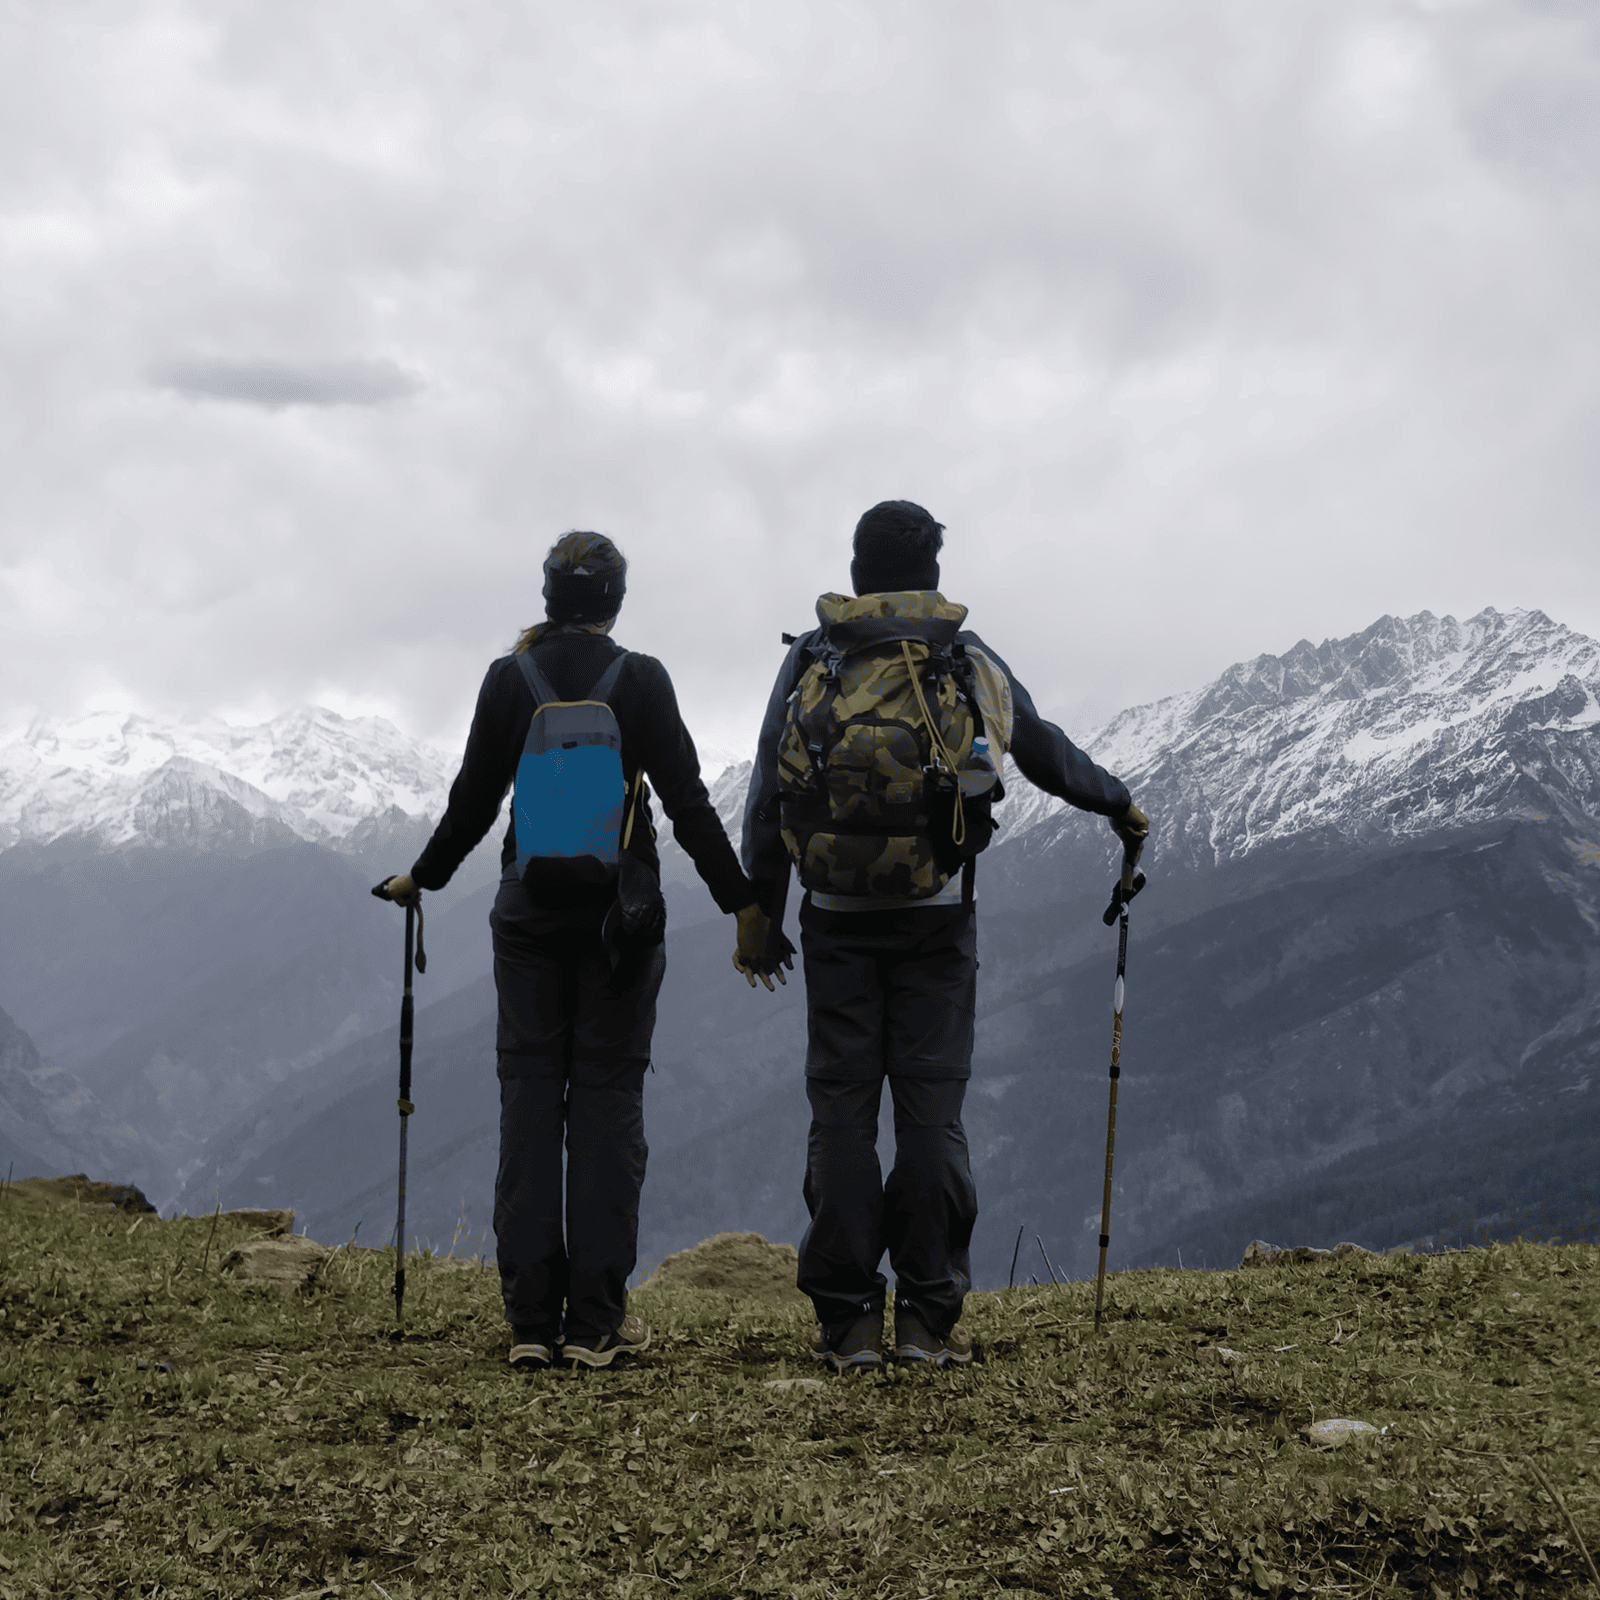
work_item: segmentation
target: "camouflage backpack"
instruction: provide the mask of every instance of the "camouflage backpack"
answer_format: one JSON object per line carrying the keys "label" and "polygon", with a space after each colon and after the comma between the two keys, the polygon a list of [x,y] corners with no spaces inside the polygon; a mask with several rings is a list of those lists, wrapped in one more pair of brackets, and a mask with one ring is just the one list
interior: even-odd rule
{"label": "camouflage backpack", "polygon": [[997,774],[988,760],[971,664],[956,637],[967,612],[932,590],[847,596],[827,593],[816,604],[822,629],[790,701],[777,761],[783,837],[806,889],[841,895],[925,898],[936,894],[988,841],[993,829],[988,807],[1000,794]]}

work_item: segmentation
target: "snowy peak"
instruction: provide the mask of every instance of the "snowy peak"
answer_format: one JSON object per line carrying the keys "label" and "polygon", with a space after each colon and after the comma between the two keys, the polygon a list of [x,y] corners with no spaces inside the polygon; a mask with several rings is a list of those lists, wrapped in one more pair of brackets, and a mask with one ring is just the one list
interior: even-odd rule
{"label": "snowy peak", "polygon": [[1488,609],[1464,624],[1424,612],[1407,619],[1386,616],[1359,634],[1315,646],[1303,639],[1281,658],[1268,655],[1231,667],[1199,694],[1162,703],[1184,705],[1190,722],[1309,700],[1373,704],[1386,698],[1444,695],[1467,701],[1503,698],[1567,674],[1594,679],[1600,666],[1600,651],[1592,641],[1557,624],[1538,611],[1503,614]]}
{"label": "snowy peak", "polygon": [[92,836],[107,844],[144,842],[255,845],[294,837],[338,845],[375,818],[438,816],[443,809],[452,770],[445,757],[378,717],[348,718],[317,707],[292,710],[259,725],[237,725],[213,717],[166,723],[139,716],[98,713],[63,724],[36,722],[19,738],[0,746],[0,849],[23,841],[45,843],[69,834]]}
{"label": "snowy peak", "polygon": [[[1536,611],[1484,612],[1464,623],[1425,612],[1410,618],[1385,617],[1359,634],[1237,664],[1201,690],[1121,713],[1084,743],[1096,761],[1125,778],[1156,823],[1156,846],[1167,855],[1205,863],[1236,859],[1267,844],[1317,834],[1348,839],[1413,836],[1514,815],[1561,816],[1575,823],[1600,821],[1600,645]],[[1023,802],[1007,821],[1007,832],[1023,831],[1061,809],[1056,803]]]}

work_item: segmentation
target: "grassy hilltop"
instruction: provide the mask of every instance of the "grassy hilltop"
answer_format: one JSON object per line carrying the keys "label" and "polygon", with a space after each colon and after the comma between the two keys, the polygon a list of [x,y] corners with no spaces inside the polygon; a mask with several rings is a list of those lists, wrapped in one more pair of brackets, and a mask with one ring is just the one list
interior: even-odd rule
{"label": "grassy hilltop", "polygon": [[[1600,1247],[1531,1245],[1232,1272],[1143,1271],[1115,1275],[1107,1334],[1092,1335],[1092,1283],[974,1295],[966,1317],[985,1358],[968,1370],[777,1386],[815,1373],[802,1354],[810,1320],[805,1304],[682,1290],[640,1292],[633,1305],[655,1327],[656,1347],[635,1366],[595,1375],[510,1373],[492,1270],[415,1266],[405,1339],[392,1341],[391,1255],[336,1251],[311,1289],[286,1297],[221,1276],[216,1263],[243,1231],[210,1223],[36,1206],[0,1201],[0,1600],[39,1596],[421,1596],[1576,1595],[1593,1591],[1567,1523],[1528,1465],[1547,1473],[1591,1547],[1600,1537]],[[1388,1431],[1330,1452],[1310,1445],[1304,1430],[1326,1417],[1358,1417]]]}

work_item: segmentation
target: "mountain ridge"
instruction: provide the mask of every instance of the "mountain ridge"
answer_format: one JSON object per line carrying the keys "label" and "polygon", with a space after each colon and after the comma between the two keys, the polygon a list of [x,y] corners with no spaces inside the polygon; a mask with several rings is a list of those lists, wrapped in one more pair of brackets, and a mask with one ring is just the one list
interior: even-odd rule
{"label": "mountain ridge", "polygon": [[213,717],[164,722],[133,714],[101,712],[58,724],[37,718],[23,734],[0,746],[0,849],[19,843],[49,843],[68,834],[86,834],[112,846],[139,842],[212,844],[216,830],[173,828],[187,801],[204,806],[211,792],[231,802],[257,823],[272,823],[271,839],[282,843],[282,832],[339,849],[364,823],[441,815],[455,768],[447,756],[379,717],[345,718],[325,707],[298,707],[258,724],[232,724]]}
{"label": "mountain ridge", "polygon": [[[1151,858],[1165,867],[1211,865],[1319,834],[1347,844],[1413,837],[1511,814],[1556,816],[1590,826],[1600,813],[1600,645],[1536,610],[1501,613],[1488,608],[1464,624],[1425,611],[1407,619],[1386,616],[1358,634],[1236,664],[1199,689],[1120,712],[1082,742],[1095,761],[1123,777],[1152,818]],[[1022,787],[1022,798],[1001,803],[1002,837],[1012,837],[1069,814],[1063,803]]]}
{"label": "mountain ridge", "polygon": [[[1097,762],[1129,780],[1139,795],[1179,785],[1181,805],[1154,817],[1153,855],[1218,861],[1323,828],[1351,837],[1378,830],[1404,836],[1502,813],[1509,798],[1577,820],[1600,816],[1600,757],[1551,741],[1600,727],[1600,645],[1537,610],[1485,610],[1463,623],[1449,616],[1383,617],[1359,633],[1235,663],[1199,689],[1124,710],[1077,740]],[[82,834],[112,847],[136,843],[258,847],[295,837],[357,854],[405,832],[418,837],[443,811],[457,760],[376,716],[352,718],[312,705],[251,725],[201,717],[173,722],[103,711],[60,724],[40,720],[0,747],[0,848]],[[1014,837],[1061,813],[1064,803],[1030,788],[1008,762],[1010,795],[997,810],[1001,838]],[[713,802],[737,842],[746,760],[706,769]],[[1467,756],[1489,753],[1490,771],[1468,773]]]}

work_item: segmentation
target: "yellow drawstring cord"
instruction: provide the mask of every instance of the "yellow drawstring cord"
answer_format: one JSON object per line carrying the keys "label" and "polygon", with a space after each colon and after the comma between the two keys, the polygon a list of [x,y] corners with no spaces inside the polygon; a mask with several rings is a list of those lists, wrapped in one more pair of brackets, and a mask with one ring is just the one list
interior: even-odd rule
{"label": "yellow drawstring cord", "polygon": [[642,778],[642,768],[636,770],[636,774],[633,787],[632,797],[630,801],[620,848],[627,851],[631,839],[631,835]]}
{"label": "yellow drawstring cord", "polygon": [[966,833],[963,801],[957,764],[944,742],[937,724],[929,712],[908,642],[902,638],[902,649],[915,698],[929,731],[934,748],[947,767],[955,784],[955,804],[951,830],[952,842],[958,847],[964,844]]}

